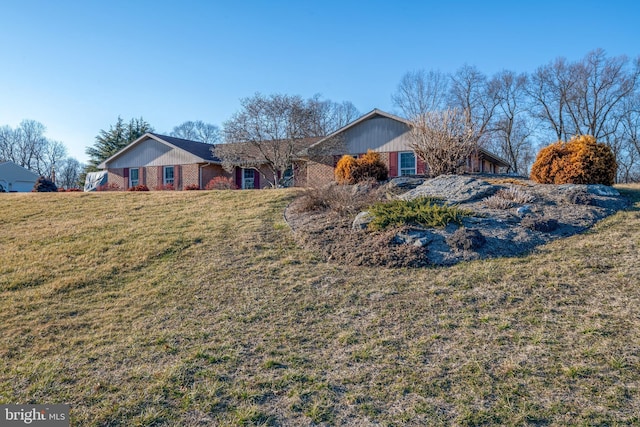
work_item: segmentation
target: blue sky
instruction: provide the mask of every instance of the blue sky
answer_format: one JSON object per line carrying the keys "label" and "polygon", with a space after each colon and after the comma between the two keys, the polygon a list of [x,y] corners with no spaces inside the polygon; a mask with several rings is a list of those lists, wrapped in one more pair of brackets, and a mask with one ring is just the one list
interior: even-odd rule
{"label": "blue sky", "polygon": [[92,145],[98,132],[115,123],[119,114],[126,120],[141,116],[162,133],[187,120],[201,120],[221,126],[239,107],[239,100],[257,92],[312,96],[317,93],[333,101],[352,101],[363,114],[375,108],[394,112],[390,97],[405,72],[423,68],[452,72],[467,63],[490,75],[505,68],[526,73],[561,56],[575,61],[591,50],[603,47],[610,57],[625,54],[632,57],[640,56],[640,2],[633,0],[589,1],[374,1],[238,1],[120,1],[60,1],[2,0],[0,12],[0,125],[17,126],[22,119],[38,120],[47,127],[47,137],[64,142],[71,156],[86,162],[85,148]]}

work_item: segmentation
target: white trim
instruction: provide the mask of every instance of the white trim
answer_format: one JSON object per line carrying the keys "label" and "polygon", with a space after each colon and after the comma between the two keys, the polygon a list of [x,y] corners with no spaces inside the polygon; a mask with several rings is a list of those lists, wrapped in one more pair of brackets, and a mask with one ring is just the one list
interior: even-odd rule
{"label": "white trim", "polygon": [[[242,176],[241,174],[242,179],[242,183],[241,188],[244,189],[254,189],[255,187],[255,175],[257,171],[255,169],[251,168],[242,168]],[[254,177],[250,178],[245,177],[245,172],[247,171],[251,171]],[[247,187],[247,186],[250,182],[251,183],[251,187]]]}
{"label": "white trim", "polygon": [[414,158],[413,173],[414,174],[405,174],[408,175],[413,175],[417,174],[417,157],[414,151],[403,151],[402,152],[398,152],[398,176],[403,176],[402,171],[404,169],[409,169],[407,168],[402,168],[402,154],[412,154]]}
{"label": "white trim", "polygon": [[[136,167],[134,168],[129,168],[129,187],[134,187],[138,185],[140,185],[140,168]],[[138,175],[137,180],[137,181],[134,185],[133,181],[132,176],[132,171],[136,170]]]}
{"label": "white trim", "polygon": [[[175,181],[175,167],[172,165],[168,166],[163,166],[163,185],[170,185],[168,184],[174,185]],[[172,171],[172,177],[170,182],[168,181],[167,176],[167,171],[170,167]]]}

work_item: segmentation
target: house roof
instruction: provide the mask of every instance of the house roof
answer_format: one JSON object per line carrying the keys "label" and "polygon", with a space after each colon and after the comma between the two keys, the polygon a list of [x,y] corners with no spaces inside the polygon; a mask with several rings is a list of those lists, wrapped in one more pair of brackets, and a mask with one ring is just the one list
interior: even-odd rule
{"label": "house roof", "polygon": [[219,163],[222,161],[212,153],[212,149],[215,145],[189,140],[148,132],[143,135],[126,146],[98,165],[98,168],[105,169],[107,164],[111,162],[142,142],[151,139],[174,148],[185,151],[195,156],[203,163]]}
{"label": "house roof", "polygon": [[152,133],[149,134],[160,139],[203,159],[203,160],[213,162],[220,162],[220,159],[214,156],[211,149],[215,146],[214,145],[200,142]]}
{"label": "house roof", "polygon": [[481,156],[490,161],[496,165],[500,167],[510,167],[510,165],[506,160],[487,150],[479,147],[478,152]]}
{"label": "house roof", "polygon": [[29,180],[33,179],[34,181],[38,178],[38,174],[28,169],[23,167],[12,161],[4,160],[0,160],[0,168],[2,173],[8,173],[12,174],[16,178]]}

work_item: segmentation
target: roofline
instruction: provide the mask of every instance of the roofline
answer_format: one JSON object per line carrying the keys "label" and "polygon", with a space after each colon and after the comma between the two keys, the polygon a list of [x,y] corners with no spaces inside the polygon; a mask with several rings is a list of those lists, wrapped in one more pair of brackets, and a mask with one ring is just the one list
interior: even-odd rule
{"label": "roofline", "polygon": [[36,178],[40,176],[39,174],[23,166],[22,166],[15,162],[11,160],[0,160],[0,165],[6,164],[10,164],[23,170],[31,174],[36,177]]}
{"label": "roofline", "polygon": [[502,166],[510,168],[512,166],[506,160],[487,150],[483,148],[478,148],[478,152],[481,153],[486,156],[492,158],[490,159],[494,161],[494,163],[502,163]]}
{"label": "roofline", "polygon": [[375,108],[373,110],[360,117],[348,124],[337,130],[313,144],[307,148],[311,148],[320,144],[330,139],[352,127],[353,127],[364,121],[369,119],[376,115],[384,117],[401,122],[409,126],[410,126],[410,122],[407,120],[389,113],[383,111]]}
{"label": "roofline", "polygon": [[[149,132],[147,132],[121,149],[110,157],[105,160],[96,166],[100,169],[107,169],[106,164],[111,161],[120,156],[134,146],[138,144],[147,137],[149,137],[154,140],[169,146],[174,149],[178,149],[187,152],[195,157],[199,158],[201,163],[218,163],[210,160],[203,159],[203,158],[174,145],[163,139],[162,138],[163,135],[160,135]],[[192,142],[198,142],[197,140]]]}

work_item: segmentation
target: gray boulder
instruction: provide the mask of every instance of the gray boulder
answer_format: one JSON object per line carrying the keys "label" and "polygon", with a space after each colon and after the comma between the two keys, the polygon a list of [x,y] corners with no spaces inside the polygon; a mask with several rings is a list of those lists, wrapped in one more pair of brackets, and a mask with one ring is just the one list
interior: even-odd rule
{"label": "gray boulder", "polygon": [[392,178],[389,182],[385,184],[385,189],[392,191],[407,191],[413,189],[417,187],[425,182],[425,178],[415,177],[402,176],[398,177]]}
{"label": "gray boulder", "polygon": [[485,181],[468,175],[442,175],[426,181],[421,185],[401,195],[400,198],[404,200],[411,200],[420,197],[436,197],[445,199],[450,203],[461,203],[484,198],[492,194],[496,191],[496,187],[491,185]]}
{"label": "gray boulder", "polygon": [[373,216],[367,211],[361,211],[355,218],[352,224],[352,229],[355,230],[362,230],[367,228],[369,223],[373,220]]}

